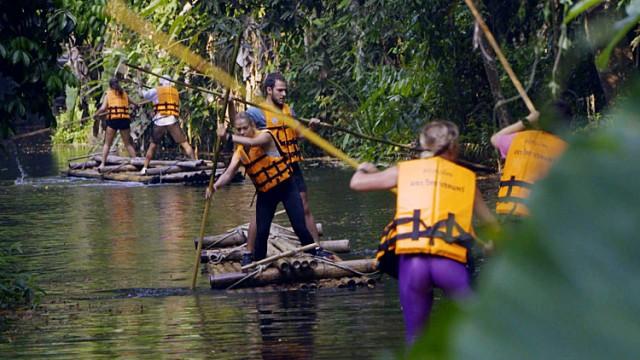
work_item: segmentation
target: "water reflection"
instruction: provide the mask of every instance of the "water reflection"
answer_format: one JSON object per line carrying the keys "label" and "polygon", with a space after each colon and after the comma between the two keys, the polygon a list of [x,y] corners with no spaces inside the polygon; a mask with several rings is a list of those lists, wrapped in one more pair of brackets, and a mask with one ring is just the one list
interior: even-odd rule
{"label": "water reflection", "polygon": [[313,328],[316,323],[317,310],[316,301],[316,294],[312,292],[294,291],[290,292],[282,292],[273,297],[259,297],[256,302],[260,337],[262,340],[261,353],[262,359],[310,359],[314,353],[314,347]]}
{"label": "water reflection", "polygon": [[[13,165],[3,163],[0,168],[12,168],[0,173],[0,178],[7,180],[0,185],[0,245],[20,240],[25,253],[24,263],[37,274],[38,282],[48,293],[40,315],[31,320],[19,322],[0,335],[0,353],[9,358],[26,358],[50,356],[77,358],[111,357],[230,358],[367,358],[403,346],[402,320],[393,282],[384,283],[375,289],[330,289],[313,292],[259,292],[252,290],[229,292],[210,291],[206,277],[201,275],[195,295],[188,290],[194,252],[193,239],[197,236],[202,208],[202,188],[169,185],[147,186],[69,179],[57,175],[66,165],[66,158],[84,154],[86,149],[66,150],[52,153],[21,153],[24,167],[30,175],[22,186],[14,186]],[[323,223],[327,238],[350,238],[355,254],[371,255],[380,230],[392,215],[393,198],[388,194],[359,194],[348,191],[349,171],[314,169],[307,171],[311,202],[316,218]],[[253,195],[252,186],[247,184],[230,186],[217,193],[210,215],[208,233],[217,233],[249,221],[254,209],[247,207]]]}

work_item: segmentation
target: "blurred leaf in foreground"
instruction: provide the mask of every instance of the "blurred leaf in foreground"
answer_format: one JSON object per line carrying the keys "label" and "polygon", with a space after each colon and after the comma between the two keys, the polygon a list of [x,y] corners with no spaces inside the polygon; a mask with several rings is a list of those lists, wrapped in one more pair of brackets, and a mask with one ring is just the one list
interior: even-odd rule
{"label": "blurred leaf in foreground", "polygon": [[[640,103],[636,101],[616,112],[612,126],[589,135],[582,135],[572,140],[568,151],[555,167],[548,178],[540,182],[531,199],[532,217],[504,231],[504,250],[483,270],[476,299],[460,314],[445,314],[439,322],[436,317],[428,334],[412,349],[411,358],[535,359],[554,358],[600,359],[605,358],[625,359],[636,358],[640,352],[640,199],[638,186],[640,178]],[[462,319],[453,325],[448,324],[454,316]],[[433,346],[435,337],[440,339],[440,344]]]}

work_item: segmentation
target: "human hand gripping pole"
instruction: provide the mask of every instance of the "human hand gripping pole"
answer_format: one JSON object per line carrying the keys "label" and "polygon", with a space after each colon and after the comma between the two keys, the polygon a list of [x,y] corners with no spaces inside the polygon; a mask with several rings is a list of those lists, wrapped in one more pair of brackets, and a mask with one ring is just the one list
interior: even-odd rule
{"label": "human hand gripping pole", "polygon": [[[214,142],[213,163],[212,171],[206,192],[204,208],[200,226],[199,239],[196,251],[191,286],[191,290],[195,289],[201,254],[205,228],[206,228],[206,222],[215,189],[214,186],[221,140],[216,131],[216,137]],[[230,93],[231,89],[229,86],[226,91],[222,108],[222,124],[218,123],[218,127],[224,127],[225,117],[230,99]],[[239,51],[241,40],[241,36],[237,36],[232,59],[236,59]],[[235,73],[236,61],[233,61],[230,69],[231,74]]]}
{"label": "human hand gripping pole", "polygon": [[[174,43],[168,35],[158,31],[141,17],[130,10],[122,0],[108,0],[107,5],[107,12],[114,20],[137,32],[174,56],[180,59],[193,68],[214,79],[227,89],[227,94],[233,88],[244,96],[246,91],[234,78],[219,68],[212,65],[203,58],[191,51],[183,45]],[[299,121],[288,115],[282,114],[281,118],[285,125],[290,127],[331,156],[337,158],[357,170],[359,163],[315,133],[302,125]],[[195,288],[201,249],[209,206],[213,196],[205,200],[198,245],[196,252],[191,288]],[[216,155],[220,144],[219,138],[216,137],[215,148]],[[212,190],[214,171],[208,187]],[[231,66],[235,69],[235,60]],[[265,100],[258,98],[259,103]],[[218,159],[214,158],[214,165]],[[280,111],[273,109],[276,113]]]}
{"label": "human hand gripping pole", "polygon": [[526,91],[514,72],[506,58],[502,52],[500,47],[494,37],[481,15],[475,6],[472,0],[464,0],[466,4],[472,13],[476,20],[476,21],[484,33],[487,40],[492,47],[516,89],[530,112],[536,112],[536,108],[531,100],[527,95]]}

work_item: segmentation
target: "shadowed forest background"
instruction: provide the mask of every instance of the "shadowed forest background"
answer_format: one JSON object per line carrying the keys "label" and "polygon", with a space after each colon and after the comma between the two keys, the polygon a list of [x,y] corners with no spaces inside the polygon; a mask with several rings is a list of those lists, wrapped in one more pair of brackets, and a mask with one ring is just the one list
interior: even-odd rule
{"label": "shadowed forest background", "polygon": [[[532,200],[532,218],[504,230],[496,239],[500,251],[483,273],[475,303],[462,310],[444,305],[438,309],[432,332],[413,349],[413,356],[492,358],[521,358],[526,357],[632,358],[640,331],[637,281],[638,263],[637,220],[640,200],[631,180],[639,176],[638,153],[640,136],[637,77],[640,60],[640,0],[537,0],[515,1],[479,0],[475,2],[519,78],[545,119],[545,104],[558,98],[567,101],[575,112],[569,150]],[[131,0],[125,2],[155,27],[222,69],[229,69],[235,60],[239,69],[232,75],[244,83],[250,100],[259,93],[264,74],[280,70],[289,81],[289,100],[299,117],[315,117],[356,132],[402,144],[414,144],[416,131],[427,121],[440,118],[456,122],[462,131],[462,158],[499,169],[499,160],[488,139],[496,130],[529,114],[463,1],[273,1]],[[0,151],[18,151],[20,135],[49,128],[53,144],[99,144],[103,137],[101,126],[93,118],[111,77],[118,75],[133,98],[141,86],[157,86],[156,77],[132,69],[129,64],[222,94],[225,90],[215,81],[195,71],[159,47],[118,24],[105,13],[106,0],[35,0],[0,2]],[[0,256],[0,302],[2,309],[33,307],[42,294],[34,277],[22,270],[20,240],[3,241]],[[216,96],[181,86],[182,124],[192,145],[204,156],[212,151],[216,123],[221,119],[220,104]],[[356,159],[386,163],[411,156],[407,151],[324,128],[319,133]],[[133,134],[138,149],[145,148],[150,138],[151,106],[136,111]],[[306,156],[323,155],[313,144],[303,144]],[[238,58],[231,58],[236,37],[243,39]],[[165,138],[163,146],[173,152],[177,145]]]}
{"label": "shadowed forest background", "polygon": [[[437,118],[453,120],[462,127],[465,159],[496,165],[488,139],[495,130],[528,114],[480,31],[474,32],[474,20],[463,1],[406,2],[402,1],[244,1],[222,2],[165,0],[127,2],[158,29],[219,67],[229,70],[235,36],[243,37],[235,76],[246,84],[249,94],[258,94],[263,74],[279,69],[290,80],[290,100],[299,116],[313,117],[369,135],[407,144],[415,140],[412,135],[426,121]],[[1,5],[2,17],[11,20],[0,27],[2,75],[0,88],[3,136],[53,125],[55,143],[90,143],[99,130],[90,117],[100,102],[109,78],[118,73],[126,79],[125,88],[134,95],[139,83],[154,86],[158,79],[125,67],[125,63],[140,66],[159,74],[171,74],[178,80],[216,91],[222,89],[214,81],[194,71],[152,44],[107,18],[104,0],[84,1],[60,0]],[[571,104],[576,115],[575,127],[597,127],[603,119],[602,112],[613,101],[621,86],[638,67],[636,25],[620,34],[612,23],[633,21],[639,10],[627,1],[583,1],[576,5],[569,1],[484,1],[478,2],[488,24],[531,97],[541,105],[550,99],[563,98]],[[182,117],[191,143],[203,153],[211,149],[213,125],[218,117],[218,102],[212,95],[184,88]],[[368,160],[385,160],[405,156],[397,148],[376,144],[339,132],[323,133],[349,154]],[[138,144],[144,144],[151,107],[138,111]],[[607,61],[598,69],[595,60],[605,52],[611,52]],[[566,21],[573,4],[574,18]],[[319,153],[307,145],[307,154]],[[616,37],[615,46],[608,50],[607,46]]]}

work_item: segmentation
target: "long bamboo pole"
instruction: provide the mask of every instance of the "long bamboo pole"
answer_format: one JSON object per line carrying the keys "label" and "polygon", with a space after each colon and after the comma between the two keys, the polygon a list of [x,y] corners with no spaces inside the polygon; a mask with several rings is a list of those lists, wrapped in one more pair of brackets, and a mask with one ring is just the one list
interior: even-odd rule
{"label": "long bamboo pole", "polygon": [[[216,171],[214,170],[211,175],[208,186],[208,191],[212,195],[205,199],[205,203],[200,228],[198,245],[196,251],[191,284],[191,290],[195,289],[200,260],[205,229],[211,202],[214,196],[212,192],[215,179]],[[238,34],[234,47],[230,72],[233,76],[235,72],[236,64],[236,59],[239,51],[241,40],[241,35]],[[215,135],[213,164],[217,164],[221,142],[221,141],[216,132]],[[227,90],[222,109],[222,116],[218,119],[222,119],[222,123],[224,123],[225,116],[229,102],[230,88],[227,88]]]}
{"label": "long bamboo pole", "polygon": [[526,91],[514,72],[506,58],[502,52],[500,47],[481,15],[475,6],[472,0],[464,0],[484,33],[487,39],[507,73],[516,89],[530,112],[536,111],[535,106],[527,94]]}
{"label": "long bamboo pole", "polygon": [[[412,151],[419,151],[419,149],[406,144],[403,144],[362,134],[352,130],[325,122],[321,122],[317,125],[324,127],[347,133],[360,138],[371,141],[386,144],[392,146],[396,146],[400,148]],[[214,95],[220,97],[226,96],[218,92],[200,87],[185,83],[181,81],[170,79],[158,74],[132,64],[126,63],[126,65],[132,68],[156,77],[162,78],[188,88]],[[265,107],[250,101],[237,97],[231,97],[232,100],[261,109],[265,110]],[[308,125],[311,120],[303,118],[296,118],[296,119]]]}
{"label": "long bamboo pole", "polygon": [[[324,122],[321,121],[318,126],[327,128],[350,134],[356,137],[370,141],[398,147],[405,150],[417,152],[421,151],[420,148],[383,139],[377,138],[342,127]],[[188,88],[220,97],[225,96],[218,92],[207,89],[182,82],[182,81],[167,78],[161,75],[135,65],[126,63],[127,66],[155,77],[162,78]],[[493,172],[493,169],[482,165],[466,161],[461,159],[457,159],[456,162],[475,171]],[[261,109],[266,109],[265,107],[250,101],[237,97],[230,97],[235,101],[242,103]],[[310,121],[309,119],[301,118],[296,118],[296,120],[308,125]]]}

